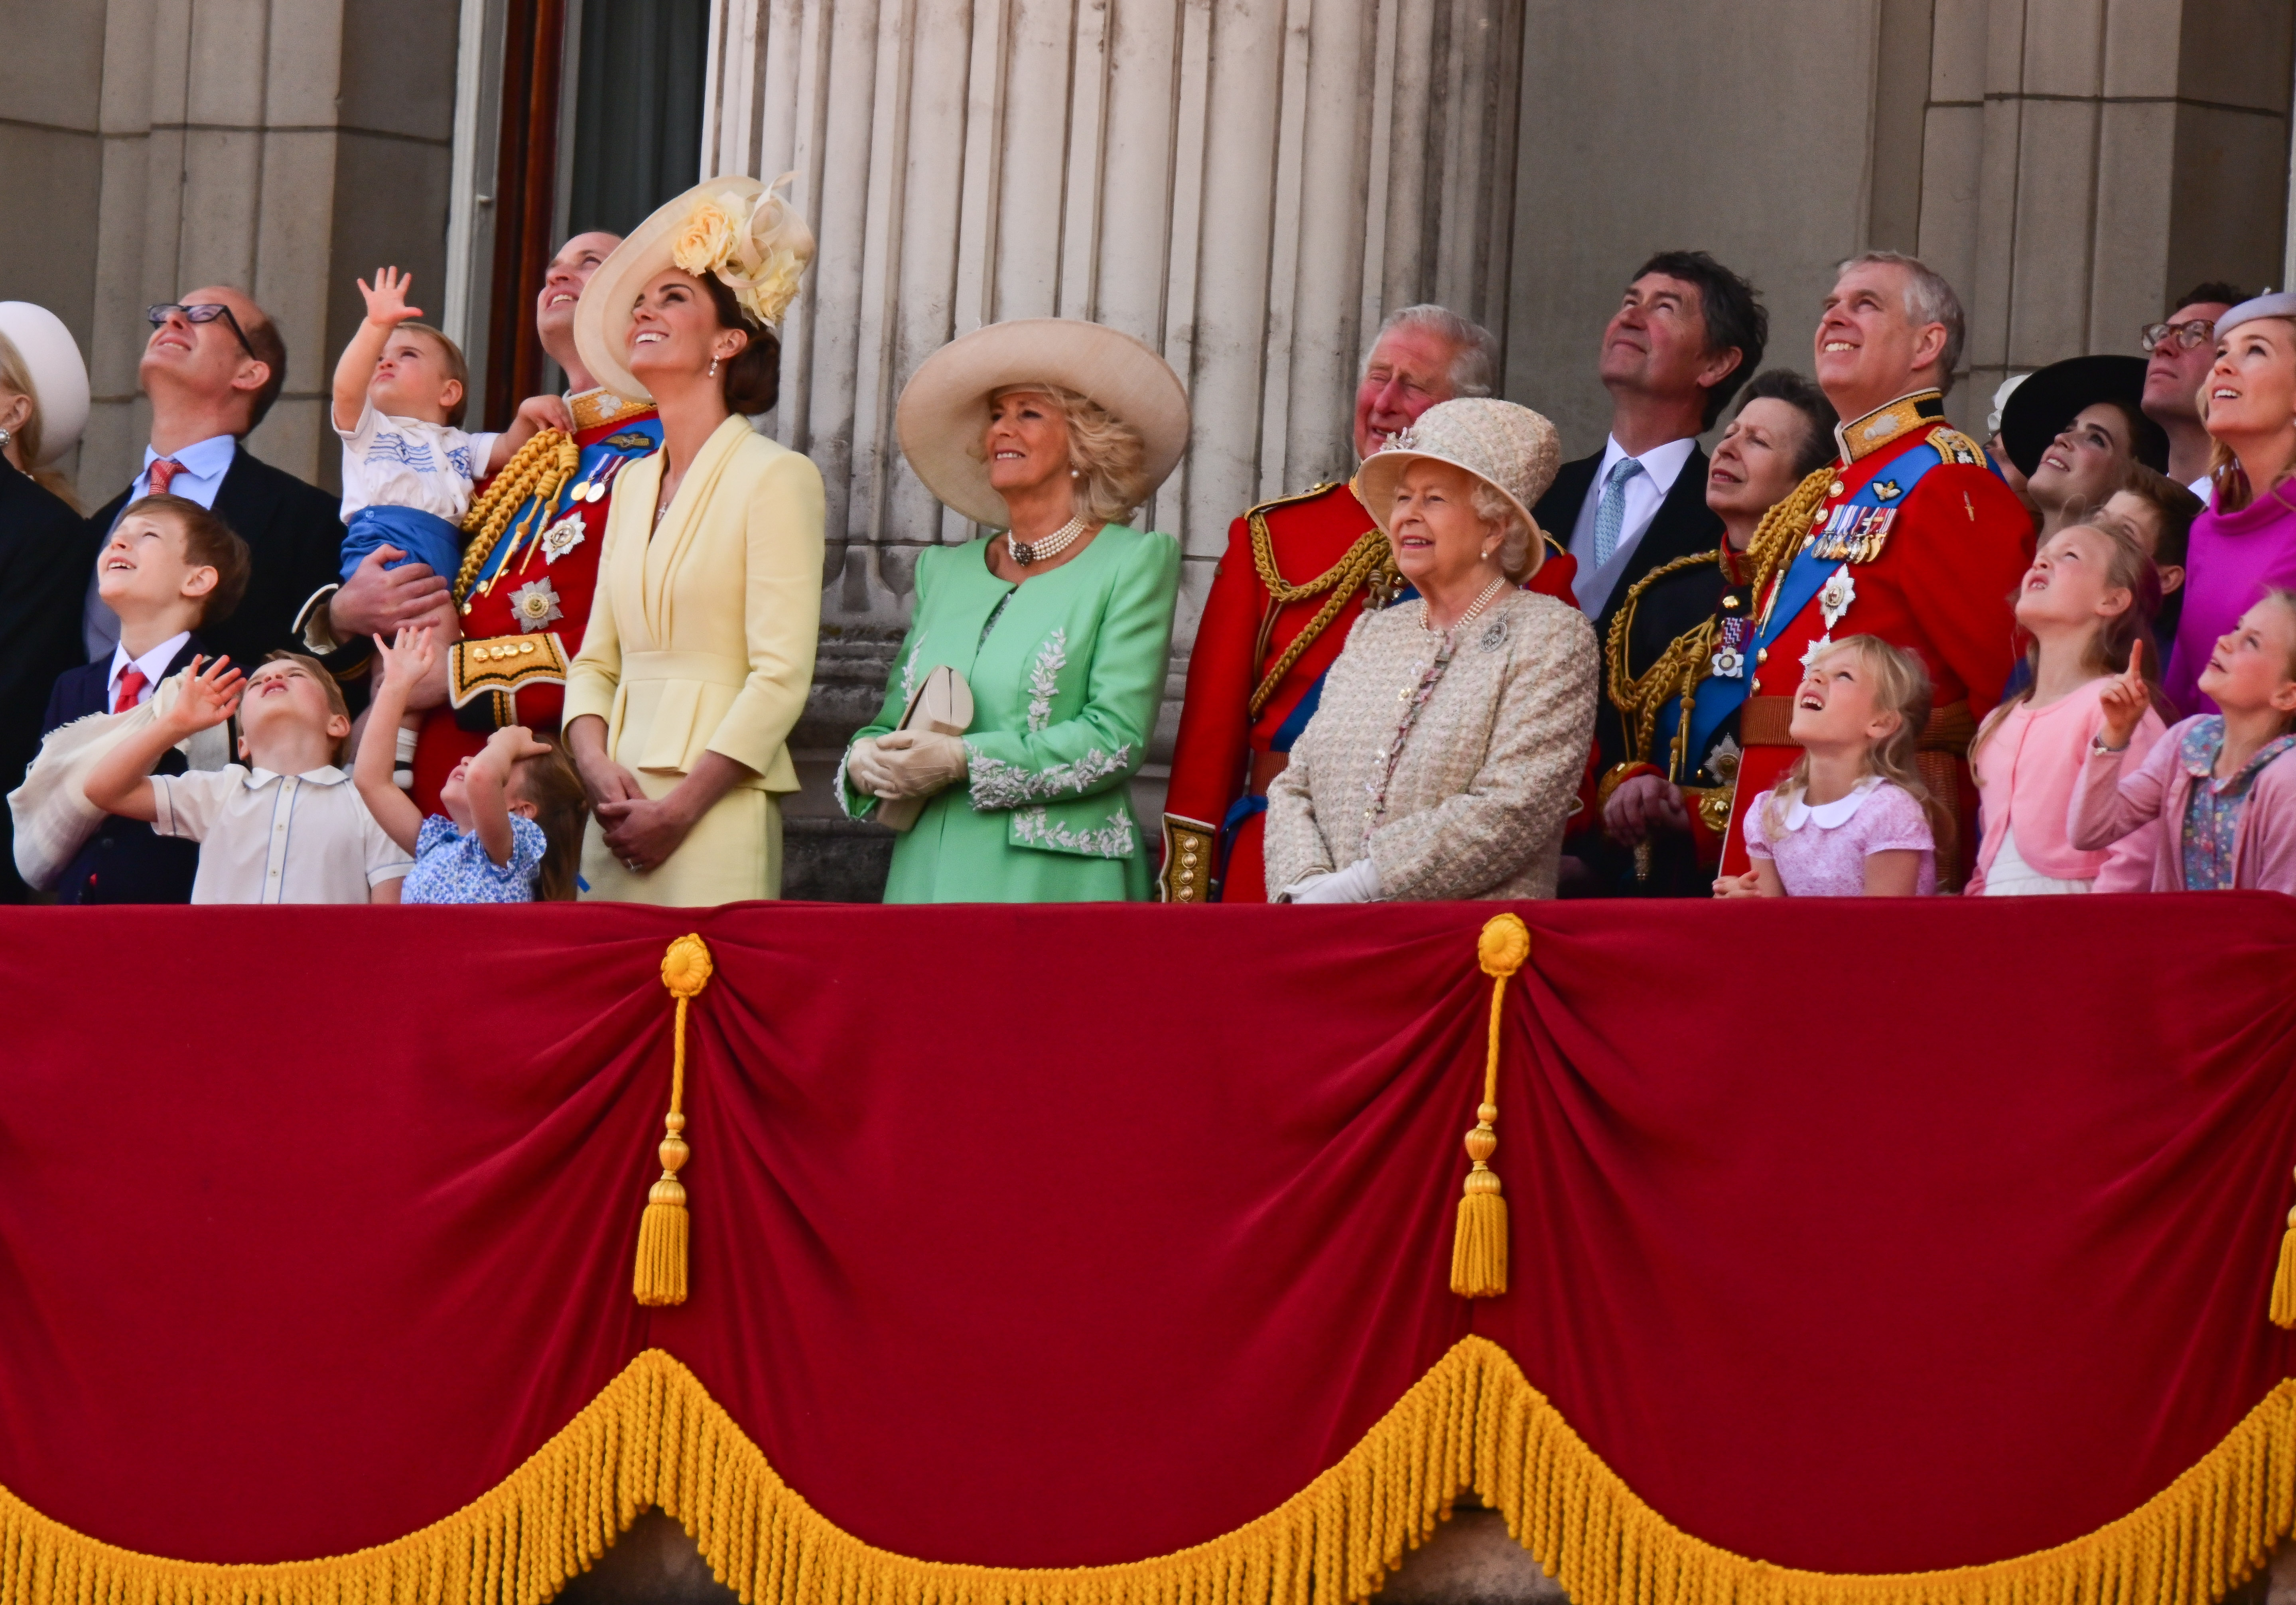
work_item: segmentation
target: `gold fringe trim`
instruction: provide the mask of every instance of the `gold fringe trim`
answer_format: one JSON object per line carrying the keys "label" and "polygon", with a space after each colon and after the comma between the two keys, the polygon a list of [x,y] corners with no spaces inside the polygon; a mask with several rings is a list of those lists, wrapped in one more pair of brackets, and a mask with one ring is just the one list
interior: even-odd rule
{"label": "gold fringe trim", "polygon": [[2209,1605],[2256,1572],[2296,1521],[2296,1380],[2281,1382],[2205,1459],[2134,1512],[2063,1546],[1988,1565],[1891,1576],[1832,1575],[1768,1566],[1700,1542],[1663,1520],[1598,1458],[1496,1343],[1472,1336],[1459,1342],[1336,1464],[1274,1511],[1218,1539],[1160,1558],[1096,1568],[1022,1569],[917,1560],[870,1546],[832,1525],[788,1486],[688,1369],[660,1349],[643,1352],[574,1420],[496,1487],[452,1516],[398,1541],[338,1558],[267,1565],[201,1564],[151,1558],[83,1537],[0,1489],[0,1605],[538,1605],[596,1560],[643,1509],[656,1505],[685,1527],[716,1574],[750,1605],[1349,1605],[1371,1594],[1469,1487],[1505,1514],[1509,1530],[1582,1605]]}

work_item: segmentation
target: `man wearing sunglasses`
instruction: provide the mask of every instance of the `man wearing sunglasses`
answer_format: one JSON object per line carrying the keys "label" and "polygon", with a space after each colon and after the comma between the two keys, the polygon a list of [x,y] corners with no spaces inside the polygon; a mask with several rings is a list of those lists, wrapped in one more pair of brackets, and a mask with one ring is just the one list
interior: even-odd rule
{"label": "man wearing sunglasses", "polygon": [[[148,309],[152,331],[139,363],[139,386],[151,403],[151,426],[142,469],[127,487],[88,520],[90,541],[98,550],[124,507],[141,495],[165,491],[211,509],[250,545],[253,568],[244,597],[230,617],[202,629],[207,643],[251,669],[269,650],[299,648],[296,626],[309,600],[336,584],[342,528],[335,497],[252,455],[243,441],[266,414],[283,386],[288,356],[274,322],[249,297],[230,286],[209,286]],[[377,578],[355,591],[351,584],[330,594],[327,603],[345,638],[364,642],[367,629],[388,629],[434,602],[446,583],[415,564],[382,575],[377,563]],[[83,628],[91,659],[113,652],[118,622],[94,592],[93,553]]]}
{"label": "man wearing sunglasses", "polygon": [[2163,321],[2141,331],[2140,347],[2148,360],[2141,404],[2143,413],[2163,429],[2169,440],[2169,475],[2186,484],[2206,503],[2211,493],[2205,476],[2213,445],[2199,414],[2199,394],[2215,355],[2215,320],[2233,305],[2248,299],[2248,292],[2227,283],[2210,282],[2197,286],[2182,298]]}

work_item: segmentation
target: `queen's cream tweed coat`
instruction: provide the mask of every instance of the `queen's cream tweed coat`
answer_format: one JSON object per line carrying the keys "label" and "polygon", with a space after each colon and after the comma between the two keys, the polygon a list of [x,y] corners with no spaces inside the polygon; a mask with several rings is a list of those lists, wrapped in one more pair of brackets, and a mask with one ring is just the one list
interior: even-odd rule
{"label": "queen's cream tweed coat", "polygon": [[1598,652],[1592,627],[1578,611],[1550,597],[1517,590],[1463,631],[1448,667],[1412,728],[1375,821],[1368,815],[1388,744],[1439,643],[1416,601],[1362,617],[1330,671],[1317,710],[1294,747],[1289,766],[1269,786],[1266,836],[1267,882],[1272,893],[1369,856],[1386,900],[1552,897],[1565,826],[1575,807],[1591,741],[1598,684]]}

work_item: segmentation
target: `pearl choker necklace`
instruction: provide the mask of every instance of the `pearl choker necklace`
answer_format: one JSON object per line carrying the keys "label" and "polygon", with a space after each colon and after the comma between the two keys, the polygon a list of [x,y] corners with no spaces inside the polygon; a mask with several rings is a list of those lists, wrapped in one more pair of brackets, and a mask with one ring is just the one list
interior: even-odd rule
{"label": "pearl choker necklace", "polygon": [[[1467,625],[1481,614],[1499,593],[1505,583],[1505,576],[1501,575],[1491,581],[1449,628],[1456,630]],[[1423,597],[1422,627],[1434,634],[1431,619],[1431,609]]]}
{"label": "pearl choker necklace", "polygon": [[1007,531],[1008,552],[1014,561],[1024,567],[1046,561],[1056,555],[1080,536],[1086,528],[1086,520],[1077,516],[1050,535],[1032,542],[1020,540],[1011,532]]}

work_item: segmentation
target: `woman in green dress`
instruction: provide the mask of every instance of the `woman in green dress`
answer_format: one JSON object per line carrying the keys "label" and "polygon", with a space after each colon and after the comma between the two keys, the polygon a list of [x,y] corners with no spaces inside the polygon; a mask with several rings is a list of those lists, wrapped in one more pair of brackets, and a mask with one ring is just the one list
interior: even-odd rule
{"label": "woman in green dress", "polygon": [[[922,480],[946,504],[1000,534],[923,552],[915,571],[914,613],[879,717],[857,733],[839,772],[839,798],[849,815],[867,818],[886,800],[930,798],[894,849],[887,903],[1144,900],[1151,872],[1128,787],[1144,758],[1162,695],[1181,557],[1177,541],[1121,522],[1175,467],[1188,440],[1188,406],[1180,380],[1151,348],[1118,332],[1078,320],[1032,319],[987,326],[945,347],[922,364],[903,393],[897,421],[904,452]],[[963,677],[972,697],[973,717],[961,736],[901,725],[919,688],[943,665]]]}

